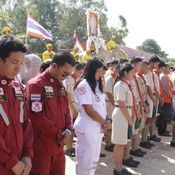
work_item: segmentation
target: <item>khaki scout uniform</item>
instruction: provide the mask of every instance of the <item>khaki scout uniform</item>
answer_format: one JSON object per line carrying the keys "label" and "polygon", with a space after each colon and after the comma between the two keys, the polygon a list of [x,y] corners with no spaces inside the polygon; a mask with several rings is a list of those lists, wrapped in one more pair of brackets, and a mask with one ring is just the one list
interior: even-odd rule
{"label": "khaki scout uniform", "polygon": [[[111,75],[113,74],[109,74],[109,75],[105,77],[105,92],[107,92],[111,94],[113,94],[113,89],[115,81],[115,78]],[[112,118],[112,115],[114,108],[113,104],[111,103],[108,97],[107,93],[104,95],[106,96],[105,99],[106,103],[107,113],[108,118]],[[111,130],[109,130],[106,134],[106,146],[109,146],[111,143]]]}

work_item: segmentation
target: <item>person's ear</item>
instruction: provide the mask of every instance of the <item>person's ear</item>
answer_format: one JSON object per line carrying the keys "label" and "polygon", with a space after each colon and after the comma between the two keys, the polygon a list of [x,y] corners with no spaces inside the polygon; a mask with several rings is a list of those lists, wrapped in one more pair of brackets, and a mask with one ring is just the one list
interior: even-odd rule
{"label": "person's ear", "polygon": [[56,63],[52,63],[54,64],[51,64],[51,66],[53,69],[57,69],[58,67]]}

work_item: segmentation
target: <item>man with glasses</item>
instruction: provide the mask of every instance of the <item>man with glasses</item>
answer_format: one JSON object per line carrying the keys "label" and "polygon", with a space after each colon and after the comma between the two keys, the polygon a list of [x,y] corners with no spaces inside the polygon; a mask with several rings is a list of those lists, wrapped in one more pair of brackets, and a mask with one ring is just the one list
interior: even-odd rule
{"label": "man with glasses", "polygon": [[34,78],[29,81],[26,87],[26,95],[28,106],[29,112],[29,116],[33,125],[34,135],[34,156],[32,164],[32,175],[65,175],[65,157],[63,147],[67,142],[70,136],[72,127],[70,114],[68,104],[67,94],[62,82],[66,77],[66,76],[70,75],[73,69],[75,62],[72,56],[68,53],[63,53],[54,55],[49,68],[42,73],[38,76]]}

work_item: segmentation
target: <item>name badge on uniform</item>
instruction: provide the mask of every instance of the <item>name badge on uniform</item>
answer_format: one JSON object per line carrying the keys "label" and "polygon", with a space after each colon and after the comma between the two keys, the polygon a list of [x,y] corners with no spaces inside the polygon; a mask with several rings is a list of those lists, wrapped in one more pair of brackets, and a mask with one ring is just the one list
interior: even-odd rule
{"label": "name badge on uniform", "polygon": [[66,96],[67,95],[66,91],[64,87],[63,86],[60,90],[59,94],[61,95],[59,96]]}
{"label": "name badge on uniform", "polygon": [[15,99],[21,101],[25,100],[24,99],[24,95],[21,87],[14,87]]}
{"label": "name badge on uniform", "polygon": [[33,101],[32,103],[31,101],[31,110],[34,112],[41,112],[42,110],[42,102],[37,101]]}
{"label": "name badge on uniform", "polygon": [[4,92],[3,88],[0,88],[0,102],[6,101],[7,100],[7,96]]}
{"label": "name badge on uniform", "polygon": [[100,100],[101,100],[99,95],[95,95],[97,96],[95,98],[96,102],[100,102]]}
{"label": "name badge on uniform", "polygon": [[49,86],[44,86],[45,92],[45,97],[48,98],[53,98],[54,96],[54,92],[53,87]]}

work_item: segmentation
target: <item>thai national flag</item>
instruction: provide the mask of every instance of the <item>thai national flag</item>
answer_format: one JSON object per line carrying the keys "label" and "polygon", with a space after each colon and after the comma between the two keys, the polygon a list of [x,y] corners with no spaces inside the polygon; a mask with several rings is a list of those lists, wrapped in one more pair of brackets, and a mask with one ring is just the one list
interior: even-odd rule
{"label": "thai national flag", "polygon": [[33,36],[37,38],[52,40],[53,38],[52,34],[51,34],[43,27],[32,17],[29,15],[28,14],[27,23],[27,35],[29,35]]}
{"label": "thai national flag", "polygon": [[79,49],[79,50],[78,54],[81,55],[83,54],[85,50],[83,48],[77,36],[75,30],[74,33],[74,38],[73,36],[74,43]]}

